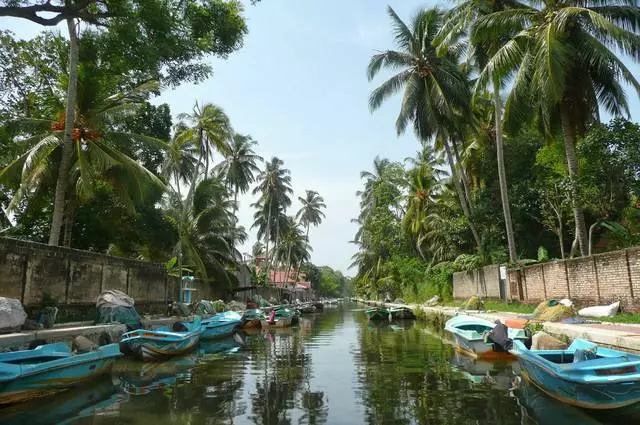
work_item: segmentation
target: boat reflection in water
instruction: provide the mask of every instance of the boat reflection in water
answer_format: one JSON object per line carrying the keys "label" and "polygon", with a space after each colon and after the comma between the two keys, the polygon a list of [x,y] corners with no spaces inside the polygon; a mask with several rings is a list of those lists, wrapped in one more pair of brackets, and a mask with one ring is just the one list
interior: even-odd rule
{"label": "boat reflection in water", "polygon": [[117,412],[122,397],[118,392],[110,377],[105,376],[93,383],[69,390],[57,396],[24,403],[0,410],[0,424],[5,425],[31,425],[64,424],[76,421],[80,418],[98,415],[106,415]]}
{"label": "boat reflection in water", "polygon": [[546,395],[537,389],[520,376],[516,376],[513,383],[513,388],[512,395],[516,397],[521,410],[522,425],[567,425],[571,424],[590,425],[597,425],[603,423],[592,416],[584,410],[562,403]]}
{"label": "boat reflection in water", "polygon": [[505,390],[509,390],[512,386],[515,374],[519,373],[519,365],[517,361],[513,360],[488,361],[476,360],[466,355],[456,351],[452,357],[451,361],[455,368],[467,379],[474,384],[486,384],[496,389]]}
{"label": "boat reflection in water", "polygon": [[192,369],[204,361],[213,359],[217,356],[234,353],[239,349],[240,345],[238,340],[233,336],[219,340],[211,341],[202,341],[196,351],[192,354],[172,359],[162,362],[150,362],[143,364],[131,361],[124,361],[119,363],[114,371],[119,378],[121,391],[129,395],[146,395],[155,390],[162,390],[178,384],[191,382]]}

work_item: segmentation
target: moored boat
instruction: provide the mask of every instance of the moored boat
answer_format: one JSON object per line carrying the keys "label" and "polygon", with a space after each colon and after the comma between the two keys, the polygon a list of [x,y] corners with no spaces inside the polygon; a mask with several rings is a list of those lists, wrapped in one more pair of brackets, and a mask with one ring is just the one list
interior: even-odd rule
{"label": "moored boat", "polygon": [[264,329],[272,328],[277,328],[290,327],[292,324],[293,315],[280,316],[279,318],[277,315],[277,311],[272,311],[268,318],[261,319],[261,327]]}
{"label": "moored boat", "polygon": [[242,321],[240,326],[242,329],[257,328],[261,327],[261,320],[266,317],[263,312],[259,309],[248,309],[243,313],[242,317]]}
{"label": "moored boat", "polygon": [[389,308],[388,310],[393,320],[403,320],[407,319],[410,320],[415,319],[415,316],[412,310],[406,307],[398,307],[396,308]]}
{"label": "moored boat", "polygon": [[[499,345],[487,338],[487,334],[493,330],[495,324],[491,322],[477,317],[465,315],[457,315],[448,320],[445,324],[444,329],[452,334],[456,345],[456,349],[465,353],[473,357],[482,358],[508,358],[512,355]],[[520,340],[525,341],[529,339],[528,332],[523,329],[508,329],[508,337],[513,340]]]}
{"label": "moored boat", "polygon": [[243,322],[242,315],[233,311],[228,311],[215,314],[215,315],[202,321],[202,333],[200,337],[202,339],[213,339],[231,335],[235,329],[239,327]]}
{"label": "moored boat", "polygon": [[109,373],[117,357],[121,356],[118,344],[110,344],[86,353],[74,354],[65,343],[44,344],[34,349],[4,353],[0,353],[0,404],[9,404],[49,395],[70,388],[94,378],[99,375]]}
{"label": "moored boat", "polygon": [[370,321],[391,320],[390,315],[390,310],[385,307],[378,307],[365,310],[365,313]]}
{"label": "moored boat", "polygon": [[299,319],[300,313],[295,310],[288,308],[282,307],[275,310],[275,319],[279,320],[280,319],[285,319],[290,318],[289,325],[294,325],[298,323]]}
{"label": "moored boat", "polygon": [[144,330],[140,329],[123,334],[121,338],[120,345],[121,350],[125,353],[131,353],[145,360],[155,360],[185,354],[191,352],[196,346],[200,340],[200,336],[203,330],[200,319],[201,318],[197,317],[192,322],[175,322],[171,329],[165,326],[152,330]]}
{"label": "moored boat", "polygon": [[513,348],[509,351],[519,359],[523,378],[551,397],[571,405],[583,408],[597,410],[609,410],[625,408],[640,402],[640,356],[603,347],[582,339],[576,339],[567,350],[529,350],[520,340],[513,341]]}

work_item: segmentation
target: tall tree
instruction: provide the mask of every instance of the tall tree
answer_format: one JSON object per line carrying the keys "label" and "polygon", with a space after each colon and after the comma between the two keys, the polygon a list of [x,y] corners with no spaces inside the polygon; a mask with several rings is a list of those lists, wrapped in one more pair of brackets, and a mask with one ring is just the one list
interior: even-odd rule
{"label": "tall tree", "polygon": [[[473,28],[478,18],[492,13],[510,8],[520,8],[525,6],[513,0],[500,0],[496,1],[478,0],[463,0],[447,14],[447,19],[435,41],[438,45],[458,43],[458,38],[463,34],[468,35],[475,32]],[[494,75],[491,79],[495,118],[495,139],[499,185],[509,253],[510,263],[515,263],[517,259],[517,253],[509,200],[504,158],[504,143],[502,123],[502,101],[500,90],[502,84],[501,76]],[[474,38],[469,38],[472,48],[471,57],[473,66],[483,70],[488,58],[507,42],[511,33],[501,33],[494,39],[481,41]]]}
{"label": "tall tree", "polygon": [[561,3],[550,0],[542,0],[538,8],[512,9],[495,12],[478,19],[473,36],[480,41],[494,40],[501,34],[513,34],[512,38],[495,52],[479,76],[478,84],[482,85],[498,76],[514,75],[514,82],[505,106],[505,121],[515,128],[537,112],[546,131],[551,134],[559,125],[562,131],[569,176],[572,180],[572,200],[576,239],[582,255],[587,255],[587,236],[585,219],[577,188],[579,178],[576,145],[578,138],[584,136],[588,125],[599,120],[599,105],[613,115],[629,114],[626,96],[620,82],[625,81],[640,92],[640,85],[632,73],[612,49],[616,49],[636,59],[640,58],[640,37],[634,32],[640,21],[640,9],[635,5],[607,0],[591,4],[573,0]]}
{"label": "tall tree", "polygon": [[202,3],[195,0],[172,2],[153,0],[142,2],[96,2],[88,0],[50,0],[44,1],[24,0],[20,1],[0,0],[0,17],[13,17],[26,19],[44,26],[54,26],[66,20],[69,36],[69,56],[65,124],[61,160],[58,173],[49,241],[50,245],[58,245],[63,220],[66,196],[66,181],[73,149],[73,131],[75,119],[79,29],[81,22],[101,28],[108,27],[107,36],[113,57],[112,63],[128,64],[137,63],[136,67],[122,69],[122,73],[132,74],[133,69],[145,72],[155,72],[157,78],[167,69],[167,82],[176,84],[180,81],[191,78],[198,80],[211,73],[208,66],[198,62],[207,54],[227,55],[241,45],[247,27],[241,17],[242,7],[238,1],[212,0]]}
{"label": "tall tree", "polygon": [[232,138],[233,131],[228,117],[222,108],[216,105],[210,104],[206,104],[201,107],[196,103],[191,114],[182,114],[178,117],[191,122],[192,126],[186,129],[177,137],[191,139],[200,150],[200,156],[204,162],[204,173],[206,179],[209,175],[210,161],[214,151],[215,150],[226,156],[230,153],[230,142]]}
{"label": "tall tree", "polygon": [[462,171],[456,168],[452,141],[459,133],[459,124],[469,117],[470,90],[466,77],[461,71],[458,64],[459,49],[452,49],[438,52],[433,43],[443,23],[443,13],[437,9],[421,9],[409,24],[404,23],[392,8],[388,6],[388,12],[392,20],[396,43],[400,50],[389,50],[373,56],[368,67],[368,76],[371,81],[384,68],[399,71],[371,93],[369,104],[371,110],[377,110],[384,101],[401,90],[404,91],[400,112],[396,121],[397,134],[403,133],[410,124],[420,140],[427,141],[436,135],[445,149],[463,211],[468,221],[477,247],[481,246],[480,238],[473,221],[471,208],[459,179]]}
{"label": "tall tree", "polygon": [[306,228],[306,237],[308,241],[309,230],[311,225],[318,226],[326,216],[322,210],[327,208],[323,198],[319,194],[318,192],[311,190],[306,190],[306,197],[298,197],[298,199],[302,205],[296,216],[297,221]]}
{"label": "tall tree", "polygon": [[[279,218],[285,213],[287,208],[291,205],[291,200],[290,195],[292,194],[290,170],[283,168],[284,162],[275,156],[270,161],[266,163],[265,169],[258,174],[257,179],[258,184],[253,191],[253,195],[260,195],[259,201],[252,205],[258,208],[255,218],[256,218],[253,227],[259,227],[259,234],[264,235],[265,241],[266,268],[267,276],[269,276],[269,268],[272,259],[269,250],[269,241],[275,242],[276,253],[279,240],[280,221]],[[274,220],[276,225],[274,233],[272,226]]]}
{"label": "tall tree", "polygon": [[237,214],[238,206],[238,193],[245,193],[249,190],[250,186],[255,180],[257,174],[260,170],[258,164],[263,161],[263,158],[255,153],[253,149],[257,144],[249,135],[234,134],[233,138],[223,161],[219,166],[219,170],[229,186],[233,190],[234,196],[235,210]]}

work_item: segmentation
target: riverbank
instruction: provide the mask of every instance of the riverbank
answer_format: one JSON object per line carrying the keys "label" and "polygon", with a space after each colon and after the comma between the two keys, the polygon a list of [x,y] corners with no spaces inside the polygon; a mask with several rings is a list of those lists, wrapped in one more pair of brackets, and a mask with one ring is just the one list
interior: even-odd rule
{"label": "riverbank", "polygon": [[[572,340],[579,338],[588,340],[598,344],[640,354],[640,325],[632,324],[598,323],[572,324],[549,322],[542,322],[542,327],[545,332],[557,336],[565,337]],[[356,302],[370,306],[399,307],[409,308],[421,315],[442,315],[448,318],[463,312],[467,314],[491,321],[499,320],[503,321],[520,317],[522,313],[508,312],[465,310],[459,307],[443,307],[437,306],[431,307],[423,305],[389,303],[353,298]]]}

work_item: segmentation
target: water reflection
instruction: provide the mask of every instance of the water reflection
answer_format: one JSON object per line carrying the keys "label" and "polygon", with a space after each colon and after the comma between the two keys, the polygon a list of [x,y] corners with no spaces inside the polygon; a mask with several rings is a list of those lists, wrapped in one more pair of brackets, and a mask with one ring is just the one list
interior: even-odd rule
{"label": "water reflection", "polygon": [[628,421],[594,416],[554,401],[517,379],[519,367],[517,362],[495,363],[474,361],[457,353],[441,334],[411,321],[377,324],[369,323],[362,311],[352,311],[353,306],[342,306],[317,314],[302,317],[297,328],[265,330],[246,330],[242,346],[233,338],[205,343],[191,355],[160,363],[146,363],[124,360],[117,363],[112,378],[46,400],[0,410],[0,423],[37,425],[50,423],[155,425],[160,424],[297,424],[495,424],[516,425],[628,423]]}

